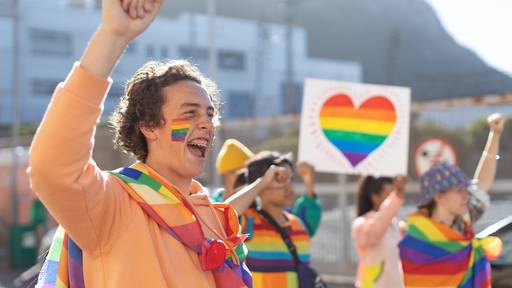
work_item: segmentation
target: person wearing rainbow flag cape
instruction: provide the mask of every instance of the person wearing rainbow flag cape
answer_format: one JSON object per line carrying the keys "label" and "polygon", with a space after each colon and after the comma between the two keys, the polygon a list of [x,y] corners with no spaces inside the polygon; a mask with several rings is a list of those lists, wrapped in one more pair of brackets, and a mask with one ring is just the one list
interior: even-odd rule
{"label": "person wearing rainbow flag cape", "polygon": [[490,189],[495,176],[497,155],[499,147],[499,136],[503,130],[504,122],[500,114],[491,116],[487,119],[491,128],[487,144],[475,174],[476,183],[470,180],[459,167],[445,163],[436,164],[420,176],[419,182],[423,196],[419,204],[419,211],[409,216],[407,220],[408,228],[406,236],[399,244],[400,256],[404,274],[405,287],[461,287],[476,288],[491,287],[490,270],[489,260],[496,259],[501,252],[501,241],[494,237],[483,239],[476,239],[472,224],[479,219],[490,203],[489,196],[485,191]]}
{"label": "person wearing rainbow flag cape", "polygon": [[38,279],[38,287],[252,287],[251,275],[244,263],[246,251],[236,212],[228,204],[212,204],[204,188],[193,179],[201,174],[214,136],[214,127],[218,118],[216,86],[187,61],[149,62],[139,69],[128,83],[112,122],[115,129],[116,144],[136,157],[138,163],[113,171],[102,171],[92,158],[95,129],[102,111],[104,100],[112,81],[109,76],[129,43],[146,29],[155,18],[162,4],[162,0],[103,0],[102,21],[82,55],[64,82],[58,85],[31,146],[29,175],[33,189],[60,225]]}
{"label": "person wearing rainbow flag cape", "polygon": [[[283,155],[277,152],[263,151],[254,156],[247,164],[246,182],[249,184],[226,200],[242,215],[242,227],[245,233],[249,233],[247,264],[253,275],[253,287],[257,288],[270,287],[295,288],[302,287],[307,288],[324,287],[309,265],[310,259],[310,237],[314,235],[303,220],[297,216],[297,211],[288,212],[286,208],[294,206],[295,196],[292,180],[295,169],[291,159],[291,154]],[[304,182],[310,198],[314,193],[314,169],[309,163],[298,163],[296,170]],[[312,223],[314,228],[318,227],[318,223]],[[258,197],[260,201],[254,200]],[[316,205],[321,206],[317,201]]]}

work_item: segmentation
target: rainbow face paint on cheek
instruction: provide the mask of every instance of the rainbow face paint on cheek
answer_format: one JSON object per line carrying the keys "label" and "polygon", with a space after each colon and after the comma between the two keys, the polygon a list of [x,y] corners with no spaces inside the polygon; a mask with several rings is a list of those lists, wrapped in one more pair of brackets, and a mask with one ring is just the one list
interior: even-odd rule
{"label": "rainbow face paint on cheek", "polygon": [[185,141],[186,136],[190,128],[190,120],[186,119],[175,119],[171,121],[171,139],[172,141],[181,142]]}

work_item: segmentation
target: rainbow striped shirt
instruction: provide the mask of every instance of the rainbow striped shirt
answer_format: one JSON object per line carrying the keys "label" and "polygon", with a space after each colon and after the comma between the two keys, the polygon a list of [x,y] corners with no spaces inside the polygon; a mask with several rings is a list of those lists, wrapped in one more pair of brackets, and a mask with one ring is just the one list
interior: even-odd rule
{"label": "rainbow striped shirt", "polygon": [[[244,215],[243,224],[245,233],[250,233],[250,238],[246,243],[249,252],[246,261],[247,265],[252,273],[254,288],[266,287],[299,288],[298,278],[293,258],[280,235],[273,226],[254,209],[248,209]],[[298,251],[299,259],[305,263],[309,263],[310,259],[310,239],[307,230],[299,218],[285,211],[283,211],[288,221],[283,227],[287,230]]]}

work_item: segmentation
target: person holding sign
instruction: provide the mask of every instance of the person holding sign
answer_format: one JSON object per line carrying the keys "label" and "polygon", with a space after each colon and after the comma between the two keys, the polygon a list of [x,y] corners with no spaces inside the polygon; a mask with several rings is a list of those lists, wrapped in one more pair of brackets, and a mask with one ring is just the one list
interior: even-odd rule
{"label": "person holding sign", "polygon": [[251,276],[243,262],[245,257],[244,236],[240,235],[238,217],[228,204],[212,204],[202,186],[193,179],[201,174],[213,140],[217,115],[216,86],[187,61],[173,60],[164,63],[152,61],[140,68],[126,85],[126,91],[113,118],[117,144],[139,160],[135,164],[115,171],[102,171],[92,159],[95,129],[102,112],[104,100],[112,81],[109,76],[129,43],[146,29],[155,18],[162,4],[162,0],[103,0],[102,21],[81,57],[63,83],[58,85],[31,146],[29,172],[32,188],[61,226],[57,231],[36,287],[251,287]]}
{"label": "person holding sign", "polygon": [[[292,179],[294,168],[289,155],[282,155],[276,152],[263,151],[258,154],[247,163],[247,181],[249,185],[226,200],[242,215],[242,223],[243,231],[249,234],[247,264],[253,275],[253,287],[284,287],[288,288],[309,287],[324,287],[314,271],[309,267],[310,255],[310,237],[316,231],[320,217],[305,217],[318,222],[311,222],[307,224],[297,214],[303,213],[307,215],[309,207],[322,211],[314,196],[314,170],[311,165],[304,163],[298,164],[297,171],[304,181],[308,191],[308,196],[313,204],[304,204],[304,201],[295,205],[294,214],[287,212],[286,208],[294,205],[295,199]],[[254,200],[258,195],[261,201],[258,205]]]}
{"label": "person holding sign", "polygon": [[495,177],[497,154],[499,150],[499,138],[503,130],[504,124],[503,118],[498,114],[493,114],[488,119],[490,130],[488,141],[476,171],[474,181],[470,181],[461,169],[457,166],[445,163],[440,163],[432,167],[420,177],[419,182],[423,196],[419,204],[419,210],[408,217],[408,231],[405,238],[399,244],[400,253],[404,274],[405,287],[491,287],[489,261],[499,255],[500,240],[496,238],[476,239],[472,224],[479,219],[490,203],[489,196],[484,190],[489,190]]}
{"label": "person holding sign", "polygon": [[356,195],[358,217],[353,222],[352,233],[359,256],[359,260],[356,287],[366,288],[371,287],[394,287],[398,288],[403,287],[403,278],[398,249],[398,244],[402,238],[396,215],[404,202],[404,195],[407,179],[404,175],[396,178],[367,176],[362,179]]}
{"label": "person holding sign", "polygon": [[[288,206],[284,206],[287,211],[292,213],[300,218],[306,227],[309,235],[312,236],[316,233],[321,221],[322,209],[314,191],[314,167],[306,162],[299,163],[295,169],[291,163],[291,154],[282,155],[278,157],[279,153],[267,151],[263,151],[249,160],[250,163],[255,159],[270,157],[287,159],[291,166],[301,177],[306,187],[306,194],[301,196]],[[254,179],[251,181],[248,179],[249,171],[245,171],[244,183],[249,184],[242,187],[236,185],[232,188],[237,192],[225,201],[234,207],[239,215],[244,214],[247,209],[256,205],[255,201],[260,195],[261,191],[265,189],[271,179],[274,169],[269,168],[267,172],[269,175],[268,181],[260,181],[260,179]],[[239,173],[244,171],[240,169]],[[243,176],[239,174],[238,177]],[[240,179],[234,180],[239,181]],[[266,178],[261,179],[265,180]]]}

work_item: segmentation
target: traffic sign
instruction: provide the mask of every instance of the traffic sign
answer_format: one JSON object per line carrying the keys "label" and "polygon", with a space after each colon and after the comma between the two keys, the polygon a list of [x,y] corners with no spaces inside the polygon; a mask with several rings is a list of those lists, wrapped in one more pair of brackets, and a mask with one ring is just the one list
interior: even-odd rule
{"label": "traffic sign", "polygon": [[443,162],[456,165],[457,163],[457,156],[456,151],[453,145],[446,140],[438,137],[429,137],[421,142],[417,147],[415,151],[414,158],[414,164],[416,173],[418,177],[429,169],[435,164]]}

